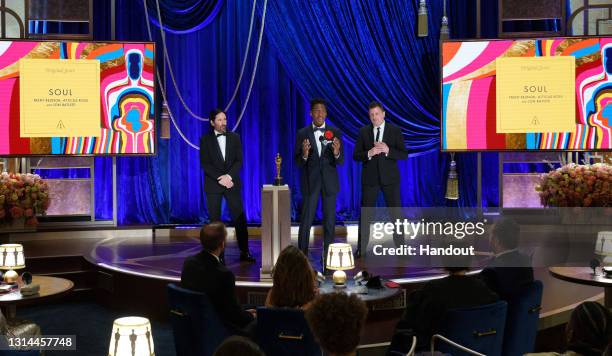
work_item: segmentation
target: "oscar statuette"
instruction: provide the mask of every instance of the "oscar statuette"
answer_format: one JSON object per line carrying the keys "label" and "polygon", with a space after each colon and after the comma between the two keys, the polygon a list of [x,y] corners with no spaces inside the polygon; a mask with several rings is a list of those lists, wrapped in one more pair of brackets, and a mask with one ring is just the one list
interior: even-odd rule
{"label": "oscar statuette", "polygon": [[280,176],[282,159],[279,152],[277,153],[275,161],[276,165],[276,176],[273,185],[275,186],[279,186],[283,185],[281,174]]}

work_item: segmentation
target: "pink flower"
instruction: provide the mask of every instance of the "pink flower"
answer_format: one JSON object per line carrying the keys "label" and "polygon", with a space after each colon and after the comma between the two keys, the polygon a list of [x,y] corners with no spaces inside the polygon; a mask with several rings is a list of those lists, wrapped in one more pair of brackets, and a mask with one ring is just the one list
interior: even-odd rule
{"label": "pink flower", "polygon": [[22,217],[24,212],[22,208],[16,207],[14,207],[10,209],[10,213],[13,218],[18,218]]}

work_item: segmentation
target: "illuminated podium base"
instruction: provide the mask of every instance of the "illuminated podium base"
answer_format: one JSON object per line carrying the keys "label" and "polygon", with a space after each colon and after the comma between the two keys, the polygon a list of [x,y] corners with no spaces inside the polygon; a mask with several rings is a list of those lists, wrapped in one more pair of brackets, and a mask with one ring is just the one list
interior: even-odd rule
{"label": "illuminated podium base", "polygon": [[274,186],[276,185],[264,185],[262,191],[262,197],[261,201],[262,207],[261,239],[262,251],[261,255],[262,265],[260,272],[260,280],[271,280],[273,267],[281,251],[286,247],[291,244],[291,205],[290,190],[288,185]]}

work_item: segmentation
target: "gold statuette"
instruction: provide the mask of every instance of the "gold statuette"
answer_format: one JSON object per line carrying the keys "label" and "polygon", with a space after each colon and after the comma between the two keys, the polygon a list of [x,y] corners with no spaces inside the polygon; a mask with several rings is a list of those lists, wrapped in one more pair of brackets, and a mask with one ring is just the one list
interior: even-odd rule
{"label": "gold statuette", "polygon": [[282,159],[280,155],[280,153],[277,153],[275,160],[276,168],[276,176],[274,181],[274,185],[277,186],[283,185],[282,181],[281,172],[281,167]]}

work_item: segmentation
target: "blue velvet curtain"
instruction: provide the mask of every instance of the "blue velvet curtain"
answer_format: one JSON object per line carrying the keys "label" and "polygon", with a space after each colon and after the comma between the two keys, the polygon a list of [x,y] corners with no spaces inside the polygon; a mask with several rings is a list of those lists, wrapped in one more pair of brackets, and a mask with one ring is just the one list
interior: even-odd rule
{"label": "blue velvet curtain", "polygon": [[146,0],[150,18],[152,23],[159,27],[160,25],[157,15],[157,4],[158,2],[164,28],[167,31],[178,34],[184,34],[196,31],[210,24],[215,18],[223,6],[224,0]]}
{"label": "blue velvet curtain", "polygon": [[[441,3],[428,1],[430,37],[416,38],[417,1],[400,0],[378,1],[272,1],[268,3],[265,31],[256,79],[245,114],[236,131],[241,135],[244,147],[243,194],[248,222],[260,222],[261,185],[272,182],[275,168],[274,157],[278,151],[284,159],[282,176],[292,189],[292,215],[295,219],[301,204],[298,167],[291,161],[296,130],[310,122],[308,99],[320,95],[329,101],[329,121],[343,131],[347,161],[339,168],[342,190],[338,197],[338,220],[357,220],[360,206],[361,166],[350,159],[358,128],[367,123],[367,104],[372,100],[379,100],[386,106],[388,119],[402,127],[411,155],[409,159],[400,163],[402,178],[402,201],[405,206],[476,206],[476,154],[457,155],[461,198],[457,201],[444,200],[449,156],[439,152],[439,90],[438,37]],[[207,220],[198,151],[186,144],[173,126],[170,139],[158,139],[158,155],[154,157],[118,157],[119,224],[150,223],[201,223]],[[179,89],[192,110],[204,117],[212,107],[224,107],[230,99],[237,81],[246,44],[252,1],[229,1],[224,3],[214,20],[200,29],[183,34],[167,33],[167,45]],[[147,40],[142,1],[117,0],[117,40]],[[169,103],[180,129],[197,146],[201,135],[209,129],[208,123],[196,120],[185,111],[168,79]],[[96,166],[97,185],[96,190],[96,216],[110,216],[110,158],[97,158]],[[247,96],[248,79],[252,70],[263,1],[260,1],[245,75],[236,100],[228,111],[229,126],[233,127]],[[452,29],[465,28],[467,21],[459,15],[470,0],[451,2],[449,10]],[[96,22],[96,40],[108,39],[110,28],[105,19]],[[161,64],[162,45],[157,26],[152,26],[157,46],[157,62]],[[497,183],[488,186],[482,197],[496,199]],[[475,36],[468,28],[461,37]],[[109,10],[101,9],[100,14],[107,14]]]}

